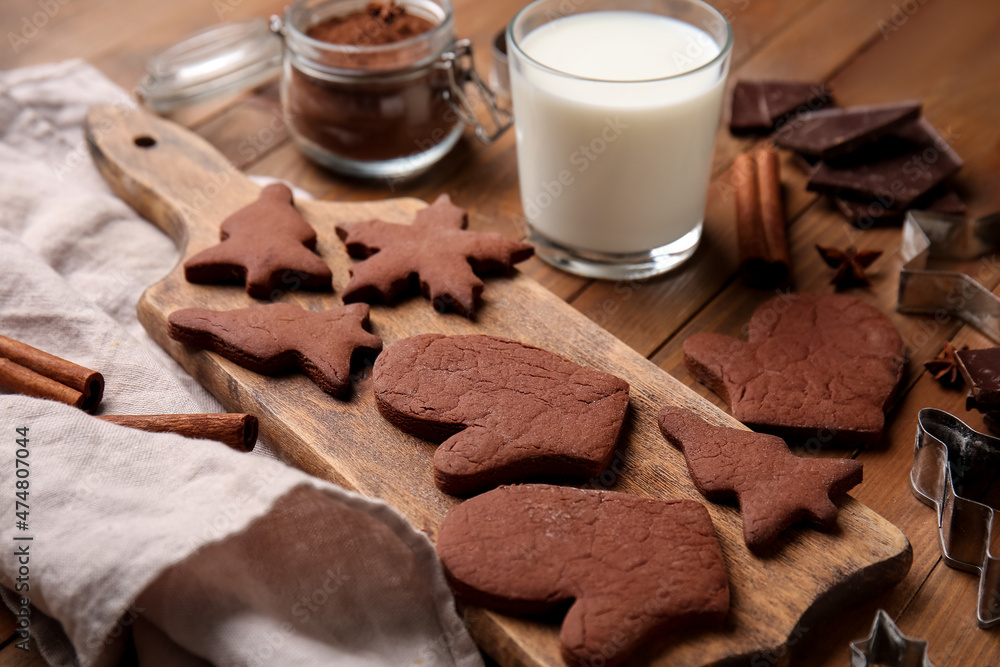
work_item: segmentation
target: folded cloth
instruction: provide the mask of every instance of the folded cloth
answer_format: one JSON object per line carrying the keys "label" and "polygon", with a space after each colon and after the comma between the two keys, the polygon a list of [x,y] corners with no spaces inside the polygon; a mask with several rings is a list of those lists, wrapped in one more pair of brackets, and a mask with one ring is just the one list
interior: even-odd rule
{"label": "folded cloth", "polygon": [[[167,434],[149,434],[104,423],[78,410],[51,402],[0,393],[0,518],[0,542],[7,553],[28,544],[29,591],[14,592],[21,565],[13,557],[0,558],[0,593],[13,611],[30,598],[32,645],[53,665],[114,665],[129,631],[143,665],[481,665],[481,660],[461,621],[430,541],[389,506],[312,477],[265,456],[240,454],[218,444]],[[146,335],[134,313],[141,290],[166,274],[179,258],[172,242],[113,195],[90,163],[80,128],[86,108],[95,103],[129,103],[124,93],[87,64],[74,61],[0,73],[0,333],[102,372],[106,378],[104,413],[220,412],[221,407]],[[17,428],[27,427],[28,477],[16,477]],[[26,530],[15,523],[17,480],[28,480]]]}

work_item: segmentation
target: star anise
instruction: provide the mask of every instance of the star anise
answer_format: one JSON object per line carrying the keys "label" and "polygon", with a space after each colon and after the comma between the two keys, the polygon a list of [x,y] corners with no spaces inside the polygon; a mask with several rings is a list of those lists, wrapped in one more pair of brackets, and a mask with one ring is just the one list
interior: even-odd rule
{"label": "star anise", "polygon": [[831,282],[839,289],[845,289],[857,286],[866,286],[872,284],[866,274],[866,269],[881,255],[882,251],[871,250],[867,251],[859,251],[853,246],[843,250],[816,245],[817,250],[827,265],[837,270]]}
{"label": "star anise", "polygon": [[[959,387],[963,383],[963,379],[959,371],[956,356],[956,351],[950,342],[945,342],[941,352],[935,359],[924,363],[924,365],[928,372],[932,374],[932,377],[946,387]],[[968,346],[963,346],[962,350],[968,349]]]}

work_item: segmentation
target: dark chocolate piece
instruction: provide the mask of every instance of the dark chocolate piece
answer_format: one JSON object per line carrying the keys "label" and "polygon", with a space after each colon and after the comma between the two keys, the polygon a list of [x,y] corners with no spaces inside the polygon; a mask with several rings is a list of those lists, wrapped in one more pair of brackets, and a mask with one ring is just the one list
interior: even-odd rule
{"label": "dark chocolate piece", "polygon": [[816,438],[819,443],[865,443],[880,440],[884,424],[884,414],[903,375],[904,345],[892,321],[882,311],[847,295],[803,293],[778,296],[759,307],[750,319],[748,342],[720,334],[706,333],[692,335],[683,344],[686,365],[693,375],[729,403],[734,417],[755,429],[791,438]]}
{"label": "dark chocolate piece", "polygon": [[960,372],[970,389],[966,402],[966,410],[974,409],[984,413],[1000,410],[1000,347],[993,347],[984,349],[960,350],[955,353]]}
{"label": "dark chocolate piece", "polygon": [[170,337],[189,345],[214,352],[243,367],[261,374],[274,375],[300,370],[326,392],[341,397],[347,394],[351,380],[350,367],[353,354],[358,349],[381,351],[382,340],[367,331],[369,308],[366,304],[354,304],[320,312],[308,311],[292,304],[277,303],[227,311],[215,311],[198,308],[178,310],[170,314],[168,321]]}
{"label": "dark chocolate piece", "polygon": [[221,243],[197,254],[184,262],[185,276],[189,282],[200,284],[245,284],[248,295],[260,299],[273,298],[274,292],[297,288],[328,291],[332,289],[332,273],[328,265],[314,252],[317,240],[316,233],[294,207],[292,191],[284,184],[272,184],[263,189],[258,200],[232,214],[221,224],[220,235]]}
{"label": "dark chocolate piece", "polygon": [[806,155],[827,159],[844,155],[901,127],[919,118],[921,110],[921,102],[912,100],[896,103],[850,107],[843,109],[828,109],[802,114],[782,126],[774,135],[773,140],[778,146]]}
{"label": "dark chocolate piece", "polygon": [[836,196],[831,198],[836,206],[849,220],[856,227],[863,229],[902,223],[907,211],[912,209],[929,211],[946,215],[965,215],[966,206],[956,191],[946,184],[940,184],[908,206],[901,208],[897,206],[886,207],[882,202],[870,199],[866,200],[848,199]]}
{"label": "dark chocolate piece", "polygon": [[922,118],[841,158],[821,161],[811,175],[807,187],[810,190],[839,195],[845,193],[856,198],[881,198],[888,207],[905,208],[945,179],[959,170],[963,163],[959,156],[925,119]]}
{"label": "dark chocolate piece", "polygon": [[560,632],[563,656],[568,665],[617,666],[643,644],[666,632],[722,623],[729,609],[729,588],[723,555],[706,507],[696,501],[649,499],[622,493],[576,489],[547,485],[503,486],[452,508],[437,532],[437,551],[454,589],[462,597],[478,605],[508,613],[540,613],[572,600]]}
{"label": "dark chocolate piece", "polygon": [[851,459],[803,458],[792,454],[783,440],[775,436],[755,433],[751,431],[711,425],[689,410],[668,405],[659,412],[659,426],[666,439],[684,453],[692,480],[700,492],[710,500],[738,497],[743,521],[744,541],[751,550],[758,550],[774,541],[786,529],[799,521],[810,520],[827,529],[835,527],[838,509],[831,499],[842,495],[862,481],[862,463]]}
{"label": "dark chocolate piece", "polygon": [[483,283],[477,275],[509,273],[513,265],[533,255],[533,247],[526,243],[510,240],[496,233],[466,231],[466,211],[454,205],[447,195],[441,195],[432,205],[418,212],[412,225],[393,224],[378,220],[340,224],[336,229],[352,257],[365,259],[351,267],[351,279],[343,294],[344,302],[392,302],[414,288],[419,279],[419,289],[439,311],[452,310],[469,317],[473,315],[476,302],[483,289]]}
{"label": "dark chocolate piece", "polygon": [[591,478],[603,472],[611,461],[627,409],[629,390],[627,382],[609,374],[583,367],[550,352],[510,340],[482,335],[454,336],[427,334],[401,340],[389,347],[374,363],[373,382],[378,409],[389,422],[418,437],[441,443],[434,456],[436,484],[447,493],[466,494],[527,477],[547,474]]}
{"label": "dark chocolate piece", "polygon": [[771,81],[738,81],[733,90],[730,129],[732,133],[761,132],[770,132],[776,124],[792,114],[816,110],[826,105],[831,100],[831,92],[823,83]]}

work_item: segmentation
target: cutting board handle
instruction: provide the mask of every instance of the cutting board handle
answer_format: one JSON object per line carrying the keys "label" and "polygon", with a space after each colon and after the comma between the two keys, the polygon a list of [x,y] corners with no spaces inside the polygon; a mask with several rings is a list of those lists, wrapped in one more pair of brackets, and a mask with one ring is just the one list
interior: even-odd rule
{"label": "cutting board handle", "polygon": [[217,229],[222,220],[231,213],[234,201],[249,203],[258,197],[260,188],[202,138],[178,125],[137,109],[120,105],[97,105],[89,110],[84,122],[84,133],[95,165],[114,192],[141,215],[154,223],[169,235],[183,252],[194,233]]}

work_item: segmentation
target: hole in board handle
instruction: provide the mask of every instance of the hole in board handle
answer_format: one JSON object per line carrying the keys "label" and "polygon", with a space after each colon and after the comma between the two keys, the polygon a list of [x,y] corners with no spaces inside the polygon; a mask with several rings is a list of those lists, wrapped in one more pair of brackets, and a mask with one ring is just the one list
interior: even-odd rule
{"label": "hole in board handle", "polygon": [[135,145],[142,148],[150,148],[156,145],[156,140],[152,137],[143,135],[135,138],[134,141]]}

